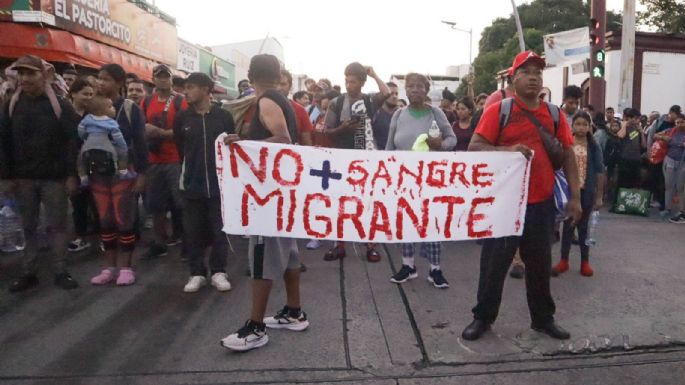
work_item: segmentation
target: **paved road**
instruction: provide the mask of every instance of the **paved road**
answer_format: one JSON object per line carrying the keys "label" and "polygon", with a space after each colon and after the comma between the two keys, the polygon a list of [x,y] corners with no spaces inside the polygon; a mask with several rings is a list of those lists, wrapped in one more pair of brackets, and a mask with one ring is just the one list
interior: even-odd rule
{"label": "paved road", "polygon": [[[471,242],[451,243],[446,246],[443,268],[452,288],[438,291],[426,282],[427,261],[417,259],[420,278],[398,287],[387,280],[400,264],[399,248],[389,244],[380,263],[369,264],[348,245],[348,258],[341,262],[326,262],[321,259],[322,250],[302,253],[309,270],[303,277],[304,306],[312,325],[305,333],[272,331],[267,347],[240,355],[220,349],[218,339],[238,328],[248,316],[250,292],[245,259],[246,240],[231,237],[236,253],[229,256],[229,275],[235,289],[223,294],[208,288],[192,295],[181,292],[188,273],[177,252],[157,261],[138,261],[139,283],[129,288],[96,288],[85,285],[89,277],[99,270],[99,258],[86,252],[76,257],[71,271],[84,287],[67,293],[52,287],[49,270],[42,270],[40,288],[15,296],[5,292],[17,257],[0,255],[0,383],[15,384],[305,384],[517,384],[524,380],[532,384],[685,384],[685,276],[685,226],[665,223],[652,219],[606,215],[600,228],[599,243],[591,258],[597,275],[590,279],[579,276],[577,248],[572,252],[572,271],[553,281],[553,293],[558,306],[557,320],[573,334],[571,341],[558,342],[530,330],[523,281],[507,280],[500,317],[491,332],[478,342],[461,341],[460,331],[470,321],[478,274],[478,246]],[[284,302],[283,284],[275,284],[269,311],[280,309]]]}

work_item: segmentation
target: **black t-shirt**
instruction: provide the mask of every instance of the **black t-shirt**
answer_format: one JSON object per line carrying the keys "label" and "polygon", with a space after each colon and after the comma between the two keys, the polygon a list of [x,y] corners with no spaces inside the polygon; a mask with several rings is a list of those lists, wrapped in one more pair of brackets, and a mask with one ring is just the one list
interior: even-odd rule
{"label": "black t-shirt", "polygon": [[297,127],[295,114],[288,100],[281,94],[274,90],[267,90],[256,102],[256,107],[254,116],[250,124],[248,138],[251,140],[263,140],[272,137],[273,135],[263,124],[259,118],[260,114],[260,110],[259,103],[262,98],[268,98],[275,102],[282,110],[286,120],[287,127],[293,143],[297,140]]}

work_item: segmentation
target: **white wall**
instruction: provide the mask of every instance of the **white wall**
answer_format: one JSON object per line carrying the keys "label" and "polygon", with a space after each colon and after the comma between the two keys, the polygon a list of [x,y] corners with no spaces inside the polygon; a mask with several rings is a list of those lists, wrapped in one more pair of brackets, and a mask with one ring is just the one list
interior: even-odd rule
{"label": "white wall", "polygon": [[280,42],[276,39],[268,36],[266,39],[261,39],[220,45],[211,47],[213,53],[225,60],[229,61],[235,65],[236,75],[236,83],[243,79],[246,79],[250,61],[253,56],[261,52],[262,53],[275,55],[284,64],[284,49]]}
{"label": "white wall", "polygon": [[550,89],[551,97],[551,103],[558,105],[561,105],[562,101],[563,91],[563,67],[553,67],[547,68],[543,71],[543,85]]}
{"label": "white wall", "polygon": [[672,105],[677,104],[682,106],[685,105],[685,54],[680,54],[653,52],[645,52],[643,58],[642,84],[641,103],[641,113],[646,114],[652,111],[658,111],[665,114]]}
{"label": "white wall", "polygon": [[[564,67],[560,66],[547,68],[543,71],[543,85],[551,90],[551,101],[552,103],[560,106],[563,101],[563,92],[564,86],[563,82],[564,76]],[[572,69],[569,65],[568,70],[568,85],[574,85],[581,87],[589,76],[589,72],[582,72],[574,75]]]}
{"label": "white wall", "polygon": [[[605,94],[605,108],[612,107],[616,110],[618,107],[620,88],[620,71],[621,51],[609,51],[606,53],[605,76],[606,81]],[[621,111],[616,111],[617,113],[621,113]]]}

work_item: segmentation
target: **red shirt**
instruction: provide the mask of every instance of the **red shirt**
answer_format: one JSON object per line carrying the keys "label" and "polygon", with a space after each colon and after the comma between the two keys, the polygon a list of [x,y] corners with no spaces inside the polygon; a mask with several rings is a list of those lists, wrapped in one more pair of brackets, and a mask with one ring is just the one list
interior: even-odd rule
{"label": "red shirt", "polygon": [[295,101],[291,100],[290,99],[290,103],[295,113],[297,130],[299,137],[299,142],[302,142],[301,138],[303,133],[310,132],[314,130],[312,123],[309,119],[309,115],[304,107]]}
{"label": "red shirt", "polygon": [[[553,194],[554,178],[554,170],[536,128],[521,110],[519,104],[523,106],[523,102],[516,98],[518,102],[513,105],[509,123],[500,133],[499,122],[500,101],[485,109],[485,110],[475,132],[492,144],[500,146],[511,146],[517,144],[526,145],[534,151],[534,156],[532,160],[528,204],[540,203],[550,198]],[[550,133],[554,133],[554,122],[545,103],[541,103],[535,111],[530,111]],[[561,115],[556,136],[565,148],[569,148],[573,143],[573,138],[566,119]]]}
{"label": "red shirt", "polygon": [[[151,99],[146,111],[144,106],[145,100],[141,100],[140,106],[145,112],[146,122],[167,130],[172,130],[174,119],[178,111],[175,110],[174,102],[172,99],[167,113],[166,122],[160,122],[166,101],[161,102],[155,93]],[[160,144],[159,151],[153,152],[149,152],[149,162],[152,164],[165,164],[180,163],[180,157],[178,153],[176,145],[173,139],[166,139]],[[188,108],[187,100],[183,99],[181,103],[181,111]],[[179,94],[174,97],[181,97]]]}
{"label": "red shirt", "polygon": [[[492,93],[487,97],[484,105],[484,109],[494,104],[503,100],[502,90],[498,89]],[[506,97],[508,98],[514,96],[512,91],[507,88],[505,89],[504,89]]]}

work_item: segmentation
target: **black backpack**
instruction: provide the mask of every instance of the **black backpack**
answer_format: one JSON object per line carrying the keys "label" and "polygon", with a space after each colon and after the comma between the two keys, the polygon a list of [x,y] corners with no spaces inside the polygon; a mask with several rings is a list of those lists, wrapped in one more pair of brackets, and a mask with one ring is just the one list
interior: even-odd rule
{"label": "black backpack", "polygon": [[94,175],[106,177],[114,176],[116,172],[116,162],[113,157],[113,154],[107,151],[98,149],[90,149],[82,153],[82,161],[88,175]]}

